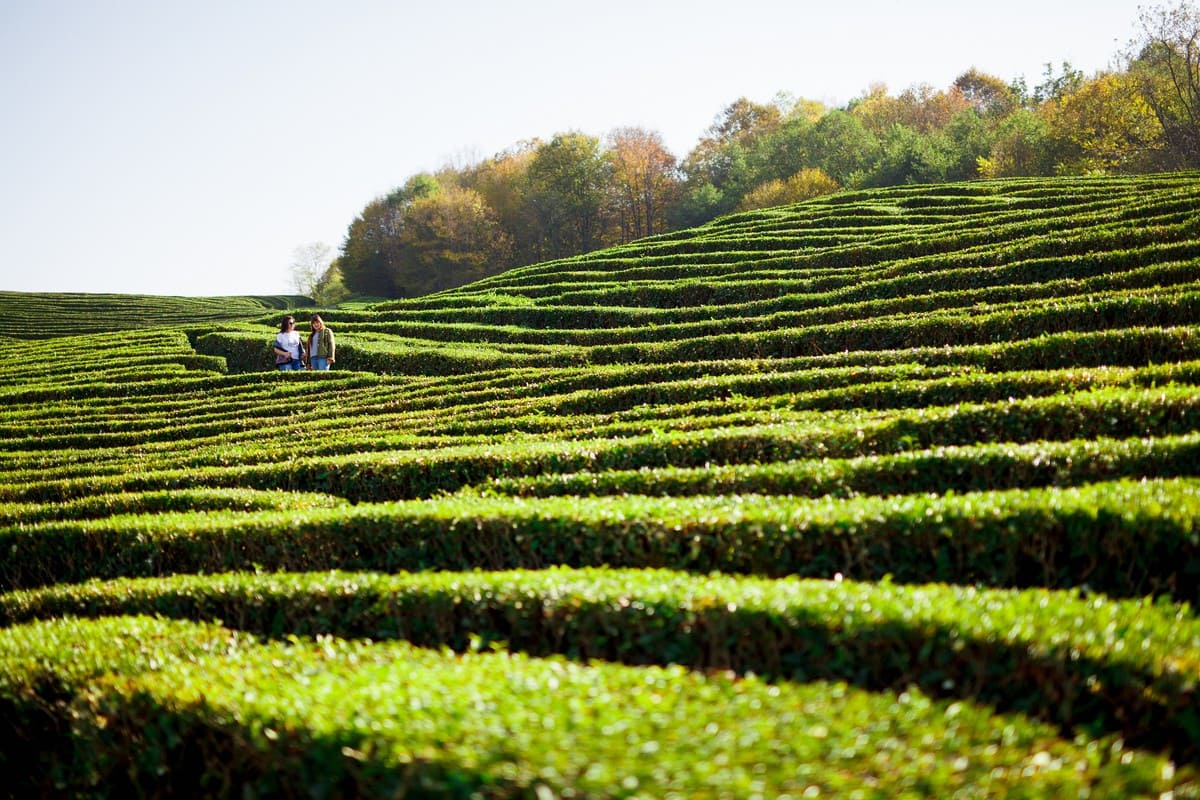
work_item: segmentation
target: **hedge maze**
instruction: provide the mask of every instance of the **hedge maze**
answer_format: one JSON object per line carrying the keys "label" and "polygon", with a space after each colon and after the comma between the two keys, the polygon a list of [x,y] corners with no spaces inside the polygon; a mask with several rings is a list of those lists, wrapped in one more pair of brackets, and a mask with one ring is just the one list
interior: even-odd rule
{"label": "hedge maze", "polygon": [[1200,789],[1200,338],[1200,175],[1014,180],[852,192],[728,217],[700,227],[566,260],[537,264],[425,298],[318,310],[338,337],[338,361],[329,373],[276,373],[268,346],[285,308],[307,324],[295,298],[176,298],[0,293],[0,781],[7,796],[459,797],[463,798],[1198,797]]}

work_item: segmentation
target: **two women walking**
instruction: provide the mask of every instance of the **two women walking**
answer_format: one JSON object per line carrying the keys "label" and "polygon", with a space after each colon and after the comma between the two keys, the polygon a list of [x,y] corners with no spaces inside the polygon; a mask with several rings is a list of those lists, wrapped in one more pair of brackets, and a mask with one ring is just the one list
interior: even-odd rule
{"label": "two women walking", "polygon": [[295,328],[295,318],[289,314],[282,319],[280,330],[273,344],[277,368],[282,371],[311,369],[316,370],[328,370],[336,357],[334,336],[332,331],[326,326],[319,315],[313,315],[310,320],[311,332],[307,338],[307,342]]}

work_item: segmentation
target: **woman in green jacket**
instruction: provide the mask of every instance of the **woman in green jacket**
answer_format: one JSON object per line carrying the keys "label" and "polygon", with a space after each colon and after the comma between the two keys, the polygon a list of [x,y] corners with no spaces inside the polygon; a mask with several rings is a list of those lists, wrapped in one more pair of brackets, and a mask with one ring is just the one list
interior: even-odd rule
{"label": "woman in green jacket", "polygon": [[332,331],[326,326],[319,315],[313,315],[310,320],[311,326],[311,331],[308,342],[309,365],[312,370],[328,370],[336,357],[334,336]]}

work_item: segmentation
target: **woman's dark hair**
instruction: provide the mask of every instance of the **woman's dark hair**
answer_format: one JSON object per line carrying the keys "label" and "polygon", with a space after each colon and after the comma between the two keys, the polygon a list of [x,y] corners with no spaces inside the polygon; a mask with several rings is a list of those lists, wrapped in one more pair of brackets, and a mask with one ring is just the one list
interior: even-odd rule
{"label": "woman's dark hair", "polygon": [[294,317],[289,315],[284,317],[281,322],[280,332],[286,332],[290,324],[294,326],[295,322]]}
{"label": "woman's dark hair", "polygon": [[323,325],[323,320],[319,314],[313,314],[310,319],[310,323],[317,322],[321,322]]}

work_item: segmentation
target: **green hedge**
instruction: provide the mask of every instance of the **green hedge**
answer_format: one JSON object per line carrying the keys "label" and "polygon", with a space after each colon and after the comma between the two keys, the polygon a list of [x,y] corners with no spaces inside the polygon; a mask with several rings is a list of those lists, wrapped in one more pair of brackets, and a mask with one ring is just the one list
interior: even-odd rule
{"label": "green hedge", "polygon": [[539,656],[562,654],[581,661],[600,659],[637,665],[679,664],[698,671],[731,670],[775,680],[849,680],[870,689],[902,691],[914,684],[931,695],[970,700],[1029,714],[1063,727],[1118,733],[1133,745],[1163,748],[1180,760],[1199,761],[1197,684],[1188,678],[1200,664],[1200,623],[1186,607],[1040,590],[1015,592],[953,587],[696,576],[660,570],[549,570],[511,573],[433,573],[394,576],[366,573],[202,576],[65,586],[0,596],[0,620],[7,626],[56,617],[154,615],[196,620],[219,620],[242,631],[276,638],[329,635],[377,640],[402,638],[419,645],[465,652],[498,644]]}
{"label": "green hedge", "polygon": [[718,358],[786,358],[844,351],[883,350],[916,347],[951,347],[1027,339],[1048,334],[1146,326],[1165,327],[1193,324],[1200,315],[1200,294],[1192,293],[1115,297],[1093,300],[1076,299],[1029,309],[909,315],[762,332],[714,335],[661,343],[645,343],[592,347],[588,357],[598,363],[691,360]]}
{"label": "green hedge", "polygon": [[[454,654],[419,650],[403,643],[369,644],[325,638],[312,642],[255,644],[216,627],[133,618],[90,622],[69,620],[0,631],[1,744],[35,740],[45,745],[18,759],[8,747],[0,751],[9,789],[24,794],[319,796],[536,797],[850,796],[855,793],[949,796],[960,791],[1026,798],[1086,794],[1145,798],[1194,788],[1194,772],[1111,739],[1072,742],[1049,726],[963,702],[937,702],[912,687],[899,696],[872,694],[838,684],[770,685],[752,677],[694,674],[679,668],[635,668],[597,663],[587,666],[502,653]],[[107,674],[104,663],[120,664],[120,674]]]}
{"label": "green hedge", "polygon": [[94,495],[55,503],[0,503],[0,525],[30,524],[52,520],[97,519],[120,514],[152,514],[162,512],[226,510],[244,511],[325,508],[344,506],[348,501],[333,496],[247,489],[198,488],[143,493],[133,492]]}
{"label": "green hedge", "polygon": [[[80,434],[22,440],[22,447],[35,454],[40,448],[82,446],[102,440],[115,446],[169,442],[188,437],[211,436],[210,446],[185,456],[168,447],[163,458],[137,460],[112,470],[120,474],[75,478],[43,473],[42,480],[0,484],[0,501],[45,502],[119,491],[146,491],[199,486],[275,489],[336,494],[355,501],[427,497],[496,479],[570,472],[779,462],[812,458],[850,458],[916,451],[940,446],[1102,438],[1116,439],[1188,435],[1200,425],[1200,396],[1188,386],[1169,386],[1161,388],[1111,389],[1013,401],[890,412],[792,412],[792,417],[768,410],[778,421],[766,425],[754,421],[762,417],[702,420],[694,429],[662,430],[663,421],[632,420],[580,432],[563,441],[532,435],[512,436],[522,421],[491,420],[482,426],[500,438],[473,439],[474,424],[431,423],[443,436],[366,429],[358,435],[329,436],[325,428],[306,432],[303,421],[246,431],[232,442],[229,422],[219,420],[132,434]],[[669,409],[687,420],[688,406]],[[465,439],[445,436],[460,428]],[[259,442],[269,432],[283,438]]]}
{"label": "green hedge", "polygon": [[840,459],[827,458],[757,464],[709,465],[556,473],[524,478],[497,477],[478,488],[489,493],[527,497],[624,495],[629,494],[672,496],[750,494],[778,494],[810,497],[961,492],[1072,485],[1123,478],[1200,477],[1200,434],[1190,434],[1178,437],[1082,440],[936,447],[926,450]]}
{"label": "green hedge", "polygon": [[450,497],[436,500],[298,511],[117,516],[102,520],[53,522],[0,530],[0,589],[23,588],[89,579],[257,569],[284,570],[359,569],[396,570],[541,568],[548,565],[650,567],[763,575],[879,579],[890,574],[903,583],[936,581],[1000,586],[1065,588],[1084,585],[1116,595],[1168,594],[1188,601],[1200,597],[1200,493],[1194,480],[1099,483],[1075,488],[963,494],[814,499],[759,496],[680,498],[545,498],[534,504],[519,498]]}

